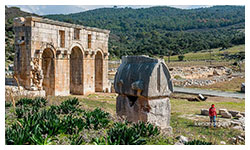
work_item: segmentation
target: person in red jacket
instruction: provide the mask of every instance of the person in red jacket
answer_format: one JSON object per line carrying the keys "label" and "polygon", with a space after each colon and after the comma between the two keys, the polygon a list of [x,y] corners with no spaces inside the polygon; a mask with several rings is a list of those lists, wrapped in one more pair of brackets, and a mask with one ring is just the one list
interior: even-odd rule
{"label": "person in red jacket", "polygon": [[216,107],[215,109],[214,104],[212,104],[210,109],[209,110],[210,123],[212,124],[212,121],[214,123],[214,127],[216,127],[216,116],[217,118]]}

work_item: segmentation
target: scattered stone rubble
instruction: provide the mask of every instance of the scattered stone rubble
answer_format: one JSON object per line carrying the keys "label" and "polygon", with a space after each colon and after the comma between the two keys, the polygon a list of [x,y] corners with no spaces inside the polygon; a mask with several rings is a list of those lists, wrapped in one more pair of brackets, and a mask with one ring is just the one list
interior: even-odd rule
{"label": "scattered stone rubble", "polygon": [[207,66],[209,67],[204,66],[200,67],[194,66],[192,67],[182,67],[170,68],[170,73],[173,79],[173,84],[176,86],[184,86],[182,87],[189,86],[193,86],[191,85],[200,86],[204,86],[213,84],[219,82],[230,81],[235,77],[244,77],[244,74],[233,74],[231,69],[223,66]]}
{"label": "scattered stone rubble", "polygon": [[188,137],[186,137],[182,135],[178,136],[175,138],[179,140],[174,144],[177,145],[184,145],[184,143],[188,142]]}
{"label": "scattered stone rubble", "polygon": [[[240,130],[244,131],[245,129],[245,113],[243,112],[233,110],[229,110],[229,111],[226,109],[219,109],[219,111],[218,115],[221,115],[222,118],[220,118],[219,117],[220,122],[222,122],[222,124],[218,124],[218,127],[232,127],[234,129]],[[209,110],[207,109],[201,109],[201,115],[208,116],[209,116]],[[222,119],[223,119],[223,121],[221,120]]]}
{"label": "scattered stone rubble", "polygon": [[27,96],[31,97],[35,96],[44,97],[46,96],[46,94],[44,90],[38,91],[33,91],[27,90],[21,86],[17,87],[19,86],[10,86],[6,85],[5,88],[5,95],[8,96]]}
{"label": "scattered stone rubble", "polygon": [[182,78],[189,79],[207,78],[210,77],[215,76],[228,75],[232,74],[232,70],[229,68],[222,66],[203,66],[201,67],[194,66],[190,67],[182,67],[170,68],[170,73],[173,79],[176,76],[178,76]]}

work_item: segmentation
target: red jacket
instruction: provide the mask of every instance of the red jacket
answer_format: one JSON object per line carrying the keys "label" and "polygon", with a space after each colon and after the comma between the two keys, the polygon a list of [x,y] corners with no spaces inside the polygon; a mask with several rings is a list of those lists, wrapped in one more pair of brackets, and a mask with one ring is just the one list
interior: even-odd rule
{"label": "red jacket", "polygon": [[217,116],[216,109],[215,107],[211,107],[209,110],[209,116]]}

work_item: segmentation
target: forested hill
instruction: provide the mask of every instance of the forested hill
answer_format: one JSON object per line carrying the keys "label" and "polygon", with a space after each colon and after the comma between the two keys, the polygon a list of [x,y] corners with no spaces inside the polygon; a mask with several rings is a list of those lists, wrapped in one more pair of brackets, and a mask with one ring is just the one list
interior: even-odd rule
{"label": "forested hill", "polygon": [[5,59],[6,63],[12,63],[14,59],[14,51],[15,53],[14,46],[14,38],[13,23],[13,19],[17,17],[22,17],[34,15],[32,16],[37,16],[39,15],[29,13],[27,12],[21,11],[20,8],[16,7],[10,7],[5,6]]}
{"label": "forested hill", "polygon": [[[216,6],[208,8],[191,9],[189,10],[162,6],[160,7],[142,8],[138,9],[126,8],[104,8],[66,15],[50,15],[44,16],[52,19],[62,21],[110,30],[109,51],[113,57],[119,57],[123,55],[134,55],[141,54],[155,56],[168,55],[169,51],[172,55],[185,53],[187,52],[220,47],[228,47],[232,45],[245,44],[245,34],[244,30],[245,26],[245,6]],[[22,11],[16,7],[7,8],[6,6],[5,11],[6,21],[5,19],[6,53],[6,61],[12,61],[14,55],[12,21],[14,17],[30,15],[34,15]]]}
{"label": "forested hill", "polygon": [[66,15],[47,15],[46,17],[57,20],[62,21],[79,24],[111,30],[109,49],[112,56],[116,56],[137,54],[158,55],[167,55],[171,50],[173,55],[183,53],[205,49],[221,47],[227,47],[231,45],[244,44],[245,42],[245,35],[244,31],[245,25],[245,7],[241,6],[216,6],[208,8],[191,9],[189,10],[162,6],[160,7],[142,8],[138,9],[126,8],[104,8],[92,10],[84,12]]}

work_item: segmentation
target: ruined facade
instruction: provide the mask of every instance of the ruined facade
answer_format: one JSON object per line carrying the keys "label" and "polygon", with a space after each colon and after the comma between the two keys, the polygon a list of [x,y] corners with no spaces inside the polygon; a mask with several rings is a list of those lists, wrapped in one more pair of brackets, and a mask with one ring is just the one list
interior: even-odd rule
{"label": "ruined facade", "polygon": [[17,78],[20,85],[29,90],[38,91],[44,90],[47,95],[63,95],[76,94],[80,95],[98,92],[108,92],[110,87],[108,80],[108,40],[110,31],[106,30],[72,24],[55,21],[38,17],[22,17],[14,19],[15,43],[16,54],[14,61],[14,74]]}
{"label": "ruined facade", "polygon": [[118,116],[125,116],[127,120],[135,122],[139,121],[149,122],[154,124],[164,129],[170,128],[170,117],[171,107],[169,97],[173,90],[171,78],[169,71],[163,60],[155,59],[149,57],[143,56],[127,56],[122,58],[122,63],[118,69],[115,76],[114,85],[115,91],[119,94],[117,98],[116,105],[116,111]]}

